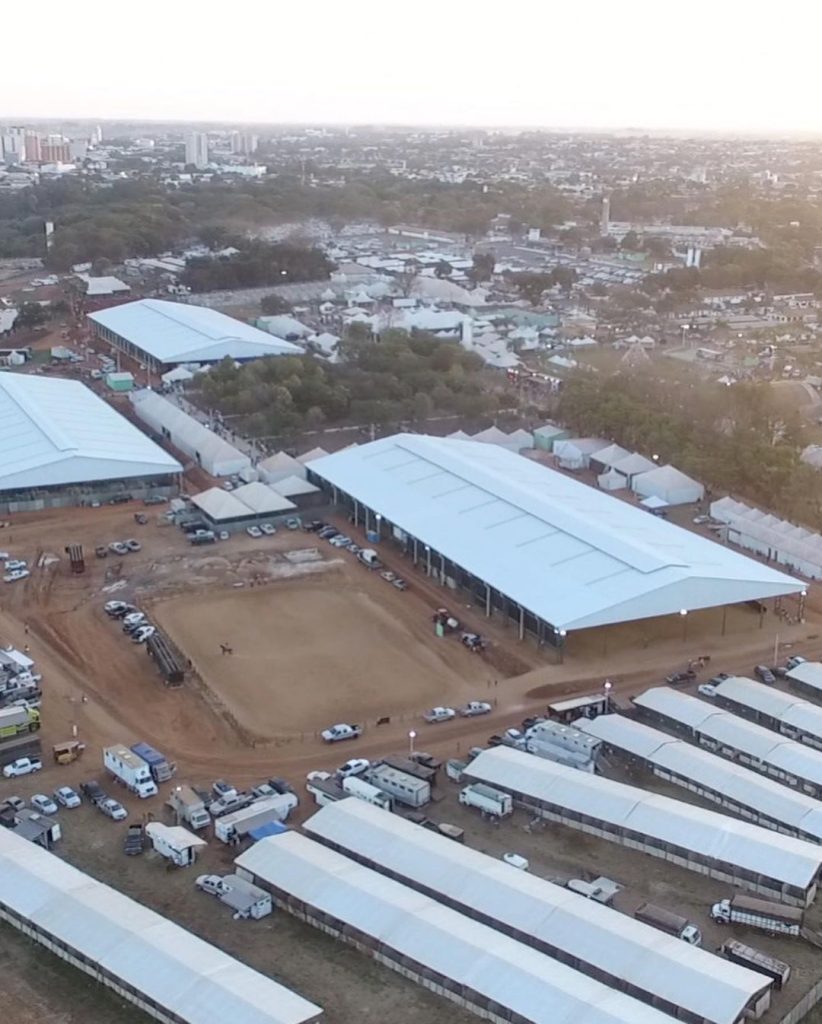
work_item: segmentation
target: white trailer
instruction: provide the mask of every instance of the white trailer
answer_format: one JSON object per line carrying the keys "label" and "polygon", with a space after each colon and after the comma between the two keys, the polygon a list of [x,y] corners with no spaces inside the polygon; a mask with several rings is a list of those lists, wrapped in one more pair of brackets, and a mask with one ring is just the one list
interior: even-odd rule
{"label": "white trailer", "polygon": [[369,769],[365,776],[366,780],[378,789],[392,797],[395,801],[414,808],[420,808],[431,801],[431,787],[428,781],[416,777],[385,764],[380,764]]}
{"label": "white trailer", "polygon": [[272,821],[284,821],[299,802],[297,798],[292,792],[258,800],[244,808],[215,820],[214,827],[215,837],[226,844],[241,838],[251,829]]}
{"label": "white trailer", "polygon": [[104,766],[111,777],[142,799],[156,795],[159,791],[153,779],[149,765],[139,756],[122,744],[118,744],[104,748],[103,755]]}
{"label": "white trailer", "polygon": [[711,916],[714,921],[724,924],[739,924],[760,929],[770,933],[797,936],[801,934],[804,918],[803,911],[799,908],[738,894],[731,898],[722,900],[711,907]]}
{"label": "white trailer", "polygon": [[306,790],[314,796],[315,803],[321,807],[344,798],[346,794],[341,785],[335,780],[331,778],[327,779],[319,779],[311,780],[306,782]]}
{"label": "white trailer", "polygon": [[487,785],[480,783],[475,783],[464,788],[460,793],[459,802],[464,805],[476,808],[483,812],[501,818],[513,814],[513,801],[511,795]]}
{"label": "white trailer", "polygon": [[346,794],[360,799],[389,811],[392,809],[393,802],[392,797],[375,786],[362,779],[353,776],[342,779],[342,788]]}

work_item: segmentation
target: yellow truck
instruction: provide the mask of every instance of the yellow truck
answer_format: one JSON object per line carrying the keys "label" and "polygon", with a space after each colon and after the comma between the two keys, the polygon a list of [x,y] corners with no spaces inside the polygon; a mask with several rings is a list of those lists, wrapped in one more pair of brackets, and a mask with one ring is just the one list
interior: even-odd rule
{"label": "yellow truck", "polygon": [[36,709],[18,706],[14,707],[0,708],[0,741],[16,737],[22,734],[38,731],[41,725],[40,712]]}

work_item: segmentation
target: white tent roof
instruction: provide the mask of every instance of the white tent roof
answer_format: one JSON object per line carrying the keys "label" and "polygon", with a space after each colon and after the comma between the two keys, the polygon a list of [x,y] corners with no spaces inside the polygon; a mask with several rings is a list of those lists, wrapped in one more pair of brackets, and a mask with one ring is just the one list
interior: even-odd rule
{"label": "white tent roof", "polygon": [[167,431],[173,445],[198,451],[201,463],[210,466],[223,462],[240,467],[250,465],[250,459],[227,441],[163,396],[147,388],[130,393],[129,397],[137,416],[158,432],[163,428]]}
{"label": "white tent roof", "polygon": [[796,790],[790,790],[781,784],[700,748],[636,721],[617,714],[608,714],[592,719],[582,718],[573,724],[581,731],[629,754],[646,760],[661,769],[672,772],[708,790],[712,790],[785,826],[805,833],[822,843],[822,803]]}
{"label": "white tent roof", "polygon": [[314,460],[325,456],[329,454],[326,450],[321,447],[315,447],[309,451],[297,456],[297,461],[303,465],[305,465]]}
{"label": "white tent roof", "polygon": [[194,374],[182,366],[178,365],[162,375],[161,380],[165,383],[171,383],[187,381],[193,379]]}
{"label": "white tent roof", "polygon": [[655,463],[639,453],[630,453],[620,460],[611,463],[612,467],[625,476],[630,476],[649,471],[655,468]]}
{"label": "white tent roof", "polygon": [[311,470],[558,629],[575,629],[801,591],[804,584],[694,533],[649,516],[637,508],[496,445],[414,435],[396,435],[317,459]]}
{"label": "white tent roof", "polygon": [[767,985],[755,972],[723,963],[721,972],[714,956],[673,937],[532,874],[512,870],[501,860],[454,842],[363,801],[346,799],[325,806],[307,821],[303,828],[311,835],[356,858],[372,862],[398,880],[469,909],[471,916],[477,915],[557,949],[593,969],[600,977],[602,972],[717,1024],[735,1024],[749,1001]]}
{"label": "white tent roof", "polygon": [[272,315],[258,318],[256,323],[268,333],[285,339],[290,336],[303,337],[313,334],[313,330],[290,315]]}
{"label": "white tent roof", "polygon": [[109,480],[176,474],[183,471],[178,462],[82,383],[73,380],[7,373],[0,375],[0,491]]}
{"label": "white tent roof", "polygon": [[114,276],[103,276],[93,277],[85,273],[81,273],[76,276],[86,284],[86,293],[89,297],[109,295],[117,293],[127,292],[131,290],[129,285]]}
{"label": "white tent roof", "polygon": [[89,320],[110,330],[161,363],[214,362],[226,357],[242,360],[268,355],[303,354],[300,347],[210,308],[154,299],[143,299],[87,314]]}
{"label": "white tent roof", "polygon": [[597,450],[593,456],[594,461],[601,463],[607,467],[610,467],[628,457],[630,454],[627,450],[614,443],[603,449]]}
{"label": "white tent roof", "polygon": [[258,470],[264,473],[286,471],[286,470],[295,475],[299,475],[303,473],[303,463],[284,452],[280,451],[259,462],[257,466]]}
{"label": "white tent roof", "polygon": [[681,496],[687,495],[686,501],[693,501],[700,500],[704,494],[704,489],[702,485],[677,469],[669,464],[653,469],[635,476],[632,483],[632,488],[636,493],[647,497],[653,495],[665,498],[669,503],[673,503]]}
{"label": "white tent roof", "polygon": [[378,941],[382,946],[481,994],[535,1024],[671,1024],[670,1016],[606,986],[529,947],[293,831],[260,840],[236,859],[236,864],[279,889]]}
{"label": "white tent roof", "polygon": [[811,886],[822,868],[822,847],[651,792],[571,768],[509,748],[498,747],[481,752],[463,771],[467,777],[510,791],[530,796],[693,853],[700,857],[711,857],[757,875],[763,875],[802,890]]}
{"label": "white tent roof", "polygon": [[232,493],[233,497],[239,502],[246,506],[248,512],[258,515],[278,513],[294,509],[295,505],[276,490],[258,481],[254,481],[236,488]]}
{"label": "white tent roof", "polygon": [[822,741],[822,707],[800,698],[790,693],[784,692],[746,678],[734,677],[723,681],[718,689],[722,697],[773,718],[786,727],[806,733]]}
{"label": "white tent roof", "polygon": [[213,487],[191,497],[191,501],[215,522],[248,517],[252,514],[247,505],[237,499],[233,492],[229,492],[217,487]]}
{"label": "white tent roof", "polygon": [[296,1024],[317,1019],[321,1009],[126,896],[68,865],[61,859],[5,829],[0,829],[0,905],[33,923],[102,968],[189,1024]]}
{"label": "white tent roof", "polygon": [[555,455],[559,457],[573,456],[579,454],[590,456],[608,447],[608,442],[604,440],[595,438],[565,438],[555,442],[553,450]]}
{"label": "white tent roof", "polygon": [[295,476],[290,476],[279,480],[268,486],[279,494],[288,497],[316,493],[321,489],[303,477]]}
{"label": "white tent roof", "polygon": [[766,544],[801,563],[808,563],[822,567],[822,536],[748,506],[729,497],[712,502],[710,509],[711,517],[726,524],[733,530],[756,541]]}

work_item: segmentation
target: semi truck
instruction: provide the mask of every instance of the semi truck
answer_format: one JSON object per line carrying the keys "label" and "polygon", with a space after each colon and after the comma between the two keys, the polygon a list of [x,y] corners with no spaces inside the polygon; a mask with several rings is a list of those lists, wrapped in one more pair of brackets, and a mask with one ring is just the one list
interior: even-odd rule
{"label": "semi truck", "polygon": [[797,936],[801,933],[804,917],[802,909],[739,894],[727,899],[722,900],[711,907],[711,918],[718,923],[725,924],[733,923],[761,929],[770,933]]}
{"label": "semi truck", "polygon": [[790,978],[791,968],[788,964],[735,940],[727,940],[720,949],[721,954],[733,962],[767,976],[773,980],[774,986],[777,990],[781,989]]}
{"label": "semi truck", "polygon": [[124,745],[118,744],[103,748],[103,762],[106,769],[112,778],[124,785],[128,789],[142,799],[157,795],[158,789],[151,775],[149,765],[140,757]]}
{"label": "semi truck", "polygon": [[36,731],[40,728],[41,722],[40,712],[36,709],[19,706],[0,708],[0,741]]}
{"label": "semi truck", "polygon": [[358,777],[350,776],[343,779],[341,785],[344,793],[390,811],[393,804],[392,797],[375,786]]}
{"label": "semi truck", "polygon": [[687,918],[649,903],[642,903],[633,914],[636,919],[671,935],[691,945],[700,946],[702,942],[702,936],[699,928],[691,923]]}
{"label": "semi truck", "polygon": [[429,782],[398,770],[386,764],[380,764],[371,768],[365,775],[365,780],[393,798],[395,801],[414,808],[420,808],[431,801],[431,787]]}
{"label": "semi truck", "polygon": [[198,831],[204,828],[210,823],[211,819],[206,809],[204,800],[199,796],[191,786],[181,785],[173,788],[170,794],[168,803],[177,816],[180,822],[187,824],[191,829]]}
{"label": "semi truck", "polygon": [[176,763],[169,761],[163,754],[143,741],[130,746],[131,751],[148,764],[154,782],[161,783],[170,780],[176,772]]}
{"label": "semi truck", "polygon": [[485,813],[500,818],[510,816],[513,812],[513,801],[511,795],[502,791],[481,783],[476,783],[465,787],[460,793],[459,802],[463,805],[476,808]]}
{"label": "semi truck", "polygon": [[217,819],[214,826],[215,838],[227,844],[240,839],[252,829],[273,821],[284,822],[290,813],[298,805],[298,799],[294,794],[286,793],[256,801],[247,807]]}

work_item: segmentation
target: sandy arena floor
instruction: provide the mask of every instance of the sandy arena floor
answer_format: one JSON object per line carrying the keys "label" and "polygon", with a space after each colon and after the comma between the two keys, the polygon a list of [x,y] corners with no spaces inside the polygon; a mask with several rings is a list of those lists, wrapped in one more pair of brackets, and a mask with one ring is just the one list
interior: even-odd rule
{"label": "sandy arena floor", "polygon": [[[395,617],[387,602],[390,587],[384,586],[385,603],[336,571],[310,580],[284,581],[256,589],[219,591],[193,599],[186,595],[153,604],[153,615],[192,661],[205,683],[215,691],[243,727],[264,739],[296,733],[311,733],[336,721],[372,722],[381,715],[418,714],[434,704],[460,700],[473,691],[471,681],[480,666],[479,660],[461,649],[454,638],[438,639],[420,607],[417,628]],[[223,655],[220,644],[229,644],[233,654]],[[361,569],[363,580],[373,587],[374,580]],[[400,600],[410,605],[411,595],[399,594]]]}

